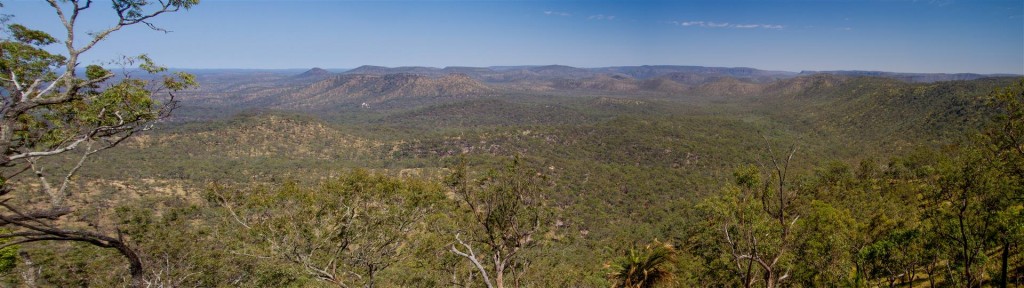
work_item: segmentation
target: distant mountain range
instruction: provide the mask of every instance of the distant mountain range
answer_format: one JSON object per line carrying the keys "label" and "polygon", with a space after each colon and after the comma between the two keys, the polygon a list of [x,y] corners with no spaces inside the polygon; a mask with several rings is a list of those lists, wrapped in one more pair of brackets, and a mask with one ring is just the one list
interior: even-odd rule
{"label": "distant mountain range", "polygon": [[884,81],[878,83],[928,83],[948,81],[965,81],[986,78],[1004,78],[1009,75],[902,73],[861,71],[807,71],[799,72],[771,71],[740,67],[736,68],[667,65],[582,68],[559,65],[540,66],[460,67],[396,67],[364,66],[344,71],[320,69],[276,71],[268,70],[195,70],[201,89],[185,93],[185,104],[216,109],[278,109],[312,111],[332,111],[343,108],[374,107],[382,104],[404,106],[441,101],[508,95],[573,95],[582,96],[675,99],[693,101],[717,101],[738,98],[755,98],[776,97],[796,99],[809,95],[825,95],[817,91],[827,91],[857,78],[872,78]]}
{"label": "distant mountain range", "polygon": [[406,73],[435,77],[453,73],[461,73],[485,82],[508,82],[524,80],[540,80],[556,78],[563,79],[577,79],[593,77],[600,75],[621,76],[643,80],[664,77],[679,79],[691,79],[688,84],[704,83],[707,78],[728,77],[756,82],[764,82],[796,76],[800,73],[792,72],[759,70],[751,68],[735,68],[661,65],[655,66],[632,66],[589,68],[582,68],[560,65],[530,66],[461,67],[449,67],[441,68],[414,66],[404,67],[386,67],[365,65],[343,72],[343,74],[372,74],[376,75]]}
{"label": "distant mountain range", "polygon": [[705,83],[707,78],[727,77],[759,83],[800,76],[818,74],[829,74],[849,76],[864,76],[890,78],[906,82],[925,83],[944,81],[969,80],[991,77],[1013,77],[1022,75],[1006,74],[946,73],[909,73],[874,71],[844,70],[826,71],[803,71],[799,72],[763,70],[744,67],[718,67],[663,65],[621,66],[593,68],[582,68],[560,65],[542,65],[471,67],[452,66],[441,68],[417,66],[388,67],[364,65],[341,73],[348,74],[385,74],[408,73],[432,77],[453,73],[461,73],[486,82],[496,82],[535,78],[553,77],[562,78],[581,78],[592,77],[603,74],[627,76],[638,79],[648,79],[666,77],[687,84]]}
{"label": "distant mountain range", "polygon": [[906,82],[919,83],[928,83],[946,81],[951,81],[974,80],[983,78],[998,77],[1018,77],[1022,75],[1006,74],[986,74],[964,73],[946,74],[948,73],[902,73],[894,72],[872,71],[842,70],[840,71],[802,71],[799,75],[827,74],[831,74],[849,76],[862,76],[888,78],[894,79]]}
{"label": "distant mountain range", "polygon": [[419,97],[423,98],[446,97],[460,97],[484,95],[493,92],[492,88],[463,74],[450,74],[435,78],[406,73],[380,75],[366,74],[347,74],[330,76],[322,80],[296,90],[278,96],[279,105],[295,108],[304,108],[331,107],[348,103],[373,104],[405,97]]}

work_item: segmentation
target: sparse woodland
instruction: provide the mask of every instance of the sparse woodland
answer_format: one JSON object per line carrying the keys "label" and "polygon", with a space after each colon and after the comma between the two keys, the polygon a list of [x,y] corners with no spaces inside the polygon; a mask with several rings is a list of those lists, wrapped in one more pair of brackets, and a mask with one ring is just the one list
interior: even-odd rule
{"label": "sparse woodland", "polygon": [[[365,67],[347,76],[316,70],[301,75],[191,74],[166,70],[144,55],[119,60],[125,69],[81,65],[77,58],[125,26],[140,26],[160,30],[150,19],[198,6],[199,0],[49,1],[67,34],[53,35],[17,24],[19,15],[4,15],[0,60],[0,287],[893,287],[1019,287],[1024,280],[1024,80],[1011,77],[917,83],[883,77],[754,74],[754,78],[701,78],[680,72],[659,78],[630,78],[627,70],[592,71],[564,66],[511,72],[486,69],[389,74],[386,68]],[[105,9],[115,11],[109,29],[90,34],[76,28],[78,15]]]}

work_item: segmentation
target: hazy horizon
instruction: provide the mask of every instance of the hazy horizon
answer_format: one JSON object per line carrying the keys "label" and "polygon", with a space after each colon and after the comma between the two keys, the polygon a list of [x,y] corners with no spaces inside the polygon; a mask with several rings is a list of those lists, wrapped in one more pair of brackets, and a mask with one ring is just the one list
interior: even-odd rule
{"label": "hazy horizon", "polygon": [[[922,73],[1024,74],[1024,2],[995,0],[977,1],[472,1],[228,1],[204,0],[202,4],[185,13],[168,14],[153,23],[173,33],[162,33],[142,27],[129,27],[98,46],[84,64],[102,63],[121,55],[148,54],[162,65],[187,69],[299,69],[303,67],[414,66],[442,67],[451,66],[565,65],[576,67],[671,65],[722,67],[743,67],[779,71],[815,71],[848,70]],[[59,23],[45,1],[4,1],[3,13],[16,16],[11,20],[61,36]],[[80,18],[87,32],[99,30],[115,18],[99,9]]]}
{"label": "hazy horizon", "polygon": [[603,66],[581,67],[554,63],[554,64],[497,65],[481,66],[465,66],[457,65],[435,66],[404,65],[394,66],[388,66],[369,64],[360,65],[352,67],[294,67],[272,68],[248,68],[226,67],[195,68],[187,67],[167,67],[173,70],[247,70],[270,71],[294,71],[301,72],[313,69],[320,69],[341,72],[356,69],[363,66],[374,66],[388,68],[401,68],[418,67],[440,69],[452,67],[491,68],[498,67],[529,67],[552,66],[566,66],[583,69],[594,69],[618,67],[666,66],[684,66],[718,68],[747,68],[772,72],[790,72],[794,73],[807,72],[874,72],[908,74],[968,74],[991,75],[1003,75],[1022,76],[1022,73],[986,73],[964,72],[927,72],[905,71],[860,70],[847,69],[825,70],[812,70],[808,69],[798,70],[786,70],[762,69],[757,67],[735,66],[711,66],[697,65],[675,64],[651,64],[629,65]]}

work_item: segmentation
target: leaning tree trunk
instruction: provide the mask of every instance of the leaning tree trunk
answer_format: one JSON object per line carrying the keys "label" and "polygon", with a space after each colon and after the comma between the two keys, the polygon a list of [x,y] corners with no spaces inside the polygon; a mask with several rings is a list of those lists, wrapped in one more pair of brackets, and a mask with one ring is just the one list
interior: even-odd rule
{"label": "leaning tree trunk", "polygon": [[111,244],[111,246],[124,256],[129,263],[129,268],[130,280],[129,287],[136,288],[140,288],[145,287],[144,275],[144,271],[141,259],[139,257],[134,251],[124,243],[116,242]]}

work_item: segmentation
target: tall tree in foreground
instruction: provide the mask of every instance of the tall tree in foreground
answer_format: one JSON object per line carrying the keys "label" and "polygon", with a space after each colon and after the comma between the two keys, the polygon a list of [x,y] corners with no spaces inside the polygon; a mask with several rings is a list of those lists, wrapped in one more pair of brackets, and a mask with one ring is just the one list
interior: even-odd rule
{"label": "tall tree in foreground", "polygon": [[544,184],[538,173],[525,167],[521,160],[517,157],[501,172],[492,171],[481,178],[473,178],[468,174],[464,160],[455,169],[452,175],[446,180],[464,210],[473,218],[463,231],[454,235],[455,242],[449,246],[451,252],[471,262],[486,286],[492,288],[503,288],[508,280],[505,275],[511,275],[514,288],[523,286],[518,276],[522,274],[525,264],[520,255],[525,250],[537,244],[534,237],[541,230],[543,221],[542,212]]}
{"label": "tall tree in foreground", "polygon": [[1024,180],[1024,139],[1024,81],[992,93],[989,104],[994,116],[980,137],[957,147],[937,162],[933,188],[925,193],[928,205],[924,217],[939,241],[939,249],[945,264],[944,279],[948,284],[964,287],[981,287],[990,285],[1007,286],[1013,277],[1009,268],[1013,251],[1021,242],[1024,219]]}
{"label": "tall tree in foreground", "polygon": [[[990,99],[989,106],[994,109],[996,115],[984,134],[985,138],[990,145],[990,158],[988,162],[994,164],[1003,174],[1006,179],[1007,185],[998,194],[1002,196],[1003,206],[998,216],[998,232],[995,236],[996,245],[1000,246],[999,267],[996,283],[999,287],[1007,287],[1014,277],[1010,275],[1009,264],[1011,255],[1019,255],[1020,246],[1024,238],[1024,79],[1020,79],[1017,83],[994,92]],[[1015,275],[1018,282],[1024,275]]]}
{"label": "tall tree in foreground", "polygon": [[[128,261],[132,287],[144,286],[144,271],[139,256],[115,229],[103,229],[93,221],[74,214],[81,197],[73,187],[76,174],[91,156],[117,145],[133,135],[150,128],[153,122],[167,116],[174,104],[172,92],[188,88],[196,83],[190,75],[181,73],[150,81],[133,78],[126,74],[115,81],[115,73],[95,65],[85,67],[83,76],[79,61],[82,56],[113,33],[127,26],[141,24],[160,30],[149,21],[159,15],[193,7],[200,0],[111,0],[110,6],[98,4],[91,0],[47,0],[64,28],[63,41],[43,32],[16,24],[7,25],[0,43],[0,163],[3,168],[0,178],[0,225],[11,232],[0,235],[0,239],[10,239],[2,247],[40,241],[75,241],[117,250]],[[112,7],[118,19],[108,28],[83,35],[77,25],[80,16],[96,6]],[[166,72],[146,57],[125,59],[122,64],[135,66],[148,73]],[[48,46],[63,44],[63,54],[49,53]],[[154,99],[157,93],[168,93],[162,103]],[[11,184],[18,177],[21,185]],[[35,178],[35,183],[20,181]]]}
{"label": "tall tree in foreground", "polygon": [[995,163],[999,163],[1004,172],[1010,179],[1009,191],[1005,193],[1009,198],[1010,207],[1016,207],[1016,211],[1009,209],[1003,212],[1000,218],[1005,227],[998,236],[1001,247],[999,278],[997,284],[1001,287],[1007,287],[1010,281],[1009,268],[1010,256],[1016,254],[1011,251],[1015,248],[1019,251],[1021,243],[1024,239],[1024,208],[1020,208],[1024,202],[1024,78],[1015,85],[1008,87],[993,94],[990,104],[996,111],[997,116],[985,134],[993,145]]}
{"label": "tall tree in foreground", "polygon": [[741,281],[740,285],[744,287],[755,287],[758,282],[769,288],[777,287],[792,277],[791,270],[792,250],[795,244],[794,227],[799,218],[792,206],[795,196],[788,188],[787,178],[790,162],[795,152],[795,148],[782,158],[777,155],[769,143],[766,148],[769,155],[769,163],[756,167],[738,170],[735,174],[736,184],[726,188],[722,195],[707,200],[702,207],[713,215],[712,225],[717,225],[721,232],[722,251],[728,254],[730,265],[734,273]]}

